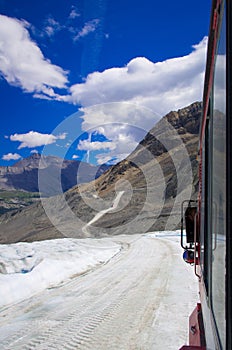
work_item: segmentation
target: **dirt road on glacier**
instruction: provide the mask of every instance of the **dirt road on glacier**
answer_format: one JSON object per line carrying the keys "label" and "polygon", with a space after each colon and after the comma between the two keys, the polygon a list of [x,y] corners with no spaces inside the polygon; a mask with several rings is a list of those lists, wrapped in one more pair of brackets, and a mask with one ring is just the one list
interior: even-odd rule
{"label": "dirt road on glacier", "polygon": [[121,243],[122,250],[106,264],[82,276],[77,276],[67,283],[56,288],[50,289],[32,298],[7,308],[0,312],[0,339],[1,349],[28,350],[36,349],[43,350],[55,349],[60,350],[88,349],[95,350],[130,350],[134,349],[147,350],[153,349],[158,350],[166,349],[173,350],[186,343],[188,330],[188,317],[194,307],[197,300],[197,283],[193,275],[192,268],[183,262],[178,244],[170,239],[158,238],[147,235],[119,236],[110,239]]}

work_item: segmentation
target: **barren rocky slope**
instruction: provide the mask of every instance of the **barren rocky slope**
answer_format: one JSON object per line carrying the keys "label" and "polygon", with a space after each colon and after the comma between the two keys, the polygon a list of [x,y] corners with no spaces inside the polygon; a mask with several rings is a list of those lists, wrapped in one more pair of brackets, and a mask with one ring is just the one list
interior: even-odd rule
{"label": "barren rocky slope", "polygon": [[[142,233],[154,230],[174,229],[179,227],[181,202],[186,199],[195,198],[197,189],[197,160],[198,136],[202,104],[197,102],[176,112],[171,112],[161,119],[140,143],[131,155],[111,168],[94,182],[74,187],[62,196],[57,196],[43,200],[43,205],[39,202],[12,215],[6,215],[2,217],[2,222],[0,226],[0,239],[2,243],[21,241],[29,241],[68,236],[73,237],[96,237],[109,235]],[[86,225],[100,211],[111,207],[118,191],[124,191],[117,208],[100,217],[91,225]]]}

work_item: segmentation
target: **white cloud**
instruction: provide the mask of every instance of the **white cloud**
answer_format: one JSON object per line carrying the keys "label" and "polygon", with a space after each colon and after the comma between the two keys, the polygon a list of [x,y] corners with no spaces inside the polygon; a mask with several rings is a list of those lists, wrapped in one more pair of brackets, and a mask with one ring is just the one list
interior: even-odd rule
{"label": "white cloud", "polygon": [[76,148],[79,150],[83,150],[87,151],[87,161],[90,157],[90,152],[94,151],[98,151],[102,150],[103,152],[99,154],[95,155],[98,164],[107,163],[105,162],[111,161],[111,163],[116,163],[120,161],[126,157],[130,153],[134,150],[138,143],[143,137],[146,133],[144,130],[136,128],[132,125],[120,123],[118,124],[114,123],[111,123],[96,127],[96,132],[100,134],[104,135],[109,139],[114,141],[106,141],[102,142],[98,141],[91,142],[90,139],[86,140],[81,140]]}
{"label": "white cloud", "polygon": [[3,155],[2,159],[5,160],[9,161],[12,160],[17,160],[21,158],[21,157],[20,155],[16,153],[12,154],[13,153],[9,153],[5,155]]}
{"label": "white cloud", "polygon": [[136,140],[136,130],[132,127],[128,126],[128,128],[127,129],[123,128],[119,131],[120,127],[111,128],[111,131],[106,129],[105,128],[105,133],[108,137],[112,137],[114,145],[116,145],[116,147],[110,151],[107,155],[106,154],[102,154],[97,156],[98,161],[97,159],[98,164],[101,164],[106,162],[105,157],[106,155],[108,158],[113,160],[112,163],[116,163],[126,158],[136,147],[138,143],[142,138],[142,137],[138,140]]}
{"label": "white cloud", "polygon": [[155,124],[160,118],[160,116],[155,114],[149,109],[131,103],[123,102],[119,102],[117,103],[112,103],[104,104],[83,108],[83,119],[82,128],[90,133],[96,131],[104,136],[111,141],[114,147],[106,152],[96,157],[99,164],[104,163],[106,158],[113,159],[115,163],[123,159],[134,150],[138,143]]}
{"label": "white cloud", "polygon": [[38,154],[38,150],[34,149],[29,152],[32,154]]}
{"label": "white cloud", "polygon": [[99,142],[101,141],[96,141],[92,142],[88,140],[80,140],[78,145],[77,148],[78,150],[95,151],[101,150],[104,149],[112,150],[116,148],[116,146],[113,142],[109,141]]}
{"label": "white cloud", "polygon": [[24,91],[38,94],[37,97],[43,96],[47,96],[51,99],[59,99],[59,95],[55,94],[53,90],[55,88],[65,88],[68,81],[67,78],[67,72],[60,67],[51,63],[49,60],[44,57],[40,49],[35,42],[31,40],[27,27],[30,25],[25,21],[12,18],[2,15],[0,15],[0,70],[1,74],[9,84],[21,87]]}
{"label": "white cloud", "polygon": [[128,135],[132,132],[134,134],[139,134],[140,139],[142,131],[147,131],[160,119],[161,115],[155,114],[152,110],[139,105],[139,104],[120,101],[120,102],[107,103],[103,104],[97,104],[89,107],[85,107],[80,109],[83,114],[82,117],[83,118],[82,129],[86,131],[93,129],[106,136],[107,139],[114,140],[114,136],[118,138],[120,134]]}
{"label": "white cloud", "polygon": [[225,93],[226,85],[226,55],[218,55],[217,58],[215,74],[215,79],[214,100],[214,108],[219,111],[223,113],[226,113],[226,91]]}
{"label": "white cloud", "polygon": [[63,26],[57,21],[52,17],[48,17],[46,21],[46,24],[44,30],[46,34],[50,37],[51,37],[56,33],[62,29],[63,29]]}
{"label": "white cloud", "polygon": [[86,36],[90,33],[95,31],[100,21],[98,20],[100,19],[94,19],[92,20],[87,22],[82,29],[78,32],[74,38],[74,41],[76,41],[80,39],[81,37],[85,37]]}
{"label": "white cloud", "polygon": [[142,138],[156,123],[161,117],[170,111],[184,107],[195,101],[202,101],[205,65],[206,59],[207,38],[205,37],[200,43],[192,47],[192,52],[186,56],[169,59],[162,62],[152,62],[144,57],[138,57],[133,59],[124,67],[117,67],[106,70],[102,72],[95,72],[87,76],[85,82],[73,85],[70,89],[70,96],[66,96],[66,101],[81,105],[82,119],[83,117],[82,129],[86,131],[103,129],[102,133],[116,145],[115,149],[97,156],[99,164],[102,160],[111,159],[121,160],[133,150]]}
{"label": "white cloud", "polygon": [[67,133],[63,132],[65,133],[60,134],[57,136],[55,136],[57,140],[58,139],[62,140],[66,139]]}
{"label": "white cloud", "polygon": [[81,158],[79,156],[74,154],[72,157],[72,159],[76,159]]}
{"label": "white cloud", "polygon": [[69,15],[69,19],[75,19],[76,17],[80,17],[80,14],[79,14],[77,9],[73,6],[72,5],[72,9]]}
{"label": "white cloud", "polygon": [[162,62],[153,63],[144,57],[138,57],[131,60],[125,67],[108,69],[102,72],[95,72],[88,75],[84,83],[73,85],[70,89],[71,95],[69,99],[71,102],[79,104],[84,108],[92,105],[113,102],[128,102],[148,108],[157,114],[163,115],[171,110],[180,108],[186,106],[194,101],[202,99],[203,81],[205,66],[207,39],[206,36],[199,44],[193,46],[193,51],[188,55],[181,57],[169,59]]}
{"label": "white cloud", "polygon": [[90,157],[90,152],[103,150],[103,152],[99,154],[95,155],[98,164],[102,164],[111,161],[111,163],[116,163],[120,161],[126,157],[130,153],[134,150],[140,140],[141,140],[145,133],[143,130],[136,130],[133,126],[125,124],[111,124],[111,123],[97,128],[95,132],[103,134],[114,141],[91,141],[90,139],[80,140],[77,149],[87,151],[87,162]]}
{"label": "white cloud", "polygon": [[10,140],[13,141],[17,141],[21,142],[18,148],[19,149],[26,148],[24,147],[32,148],[50,144],[54,143],[59,139],[65,139],[67,134],[66,133],[62,133],[62,134],[56,136],[51,134],[43,134],[33,131],[31,131],[25,134],[18,134],[10,135]]}
{"label": "white cloud", "polygon": [[97,160],[97,164],[100,165],[108,163],[109,164],[113,164],[117,163],[117,160],[113,157],[111,155],[107,154],[103,153],[105,154],[99,154],[96,156]]}
{"label": "white cloud", "polygon": [[[58,100],[80,105],[83,119],[82,130],[93,132],[100,129],[102,134],[111,141],[112,148],[103,148],[107,152],[97,155],[98,162],[113,159],[118,161],[124,158],[134,149],[145,133],[151,129],[160,118],[171,110],[175,110],[184,107],[193,102],[202,100],[203,84],[205,67],[207,40],[206,36],[199,44],[193,46],[191,53],[185,56],[169,59],[162,62],[152,62],[144,57],[137,57],[133,59],[124,67],[116,67],[100,72],[89,74],[84,82],[70,87],[70,94],[62,97],[54,91],[54,87],[64,87],[67,82],[66,73],[60,67],[52,65],[49,61],[44,58],[39,48],[32,42],[26,29],[27,23],[0,15],[0,68],[6,80],[11,84],[19,85],[26,91],[34,93],[34,97],[54,100]],[[28,134],[12,135],[10,140],[22,142],[18,148],[29,147],[37,147]],[[96,30],[100,20],[95,19],[86,23],[82,29],[76,36],[76,40]],[[34,138],[34,142],[38,139],[39,145],[56,142],[57,136],[51,135],[37,136]],[[89,152],[102,149],[104,143],[100,145],[89,141],[78,145]],[[28,57],[23,53],[27,52]]]}

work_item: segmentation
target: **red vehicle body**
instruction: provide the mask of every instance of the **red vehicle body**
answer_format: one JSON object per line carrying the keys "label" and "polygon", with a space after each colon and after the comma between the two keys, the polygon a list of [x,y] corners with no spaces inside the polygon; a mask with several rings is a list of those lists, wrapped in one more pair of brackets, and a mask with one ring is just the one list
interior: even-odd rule
{"label": "red vehicle body", "polygon": [[[189,324],[189,345],[184,345],[181,350],[207,349],[214,350],[232,350],[232,324],[231,320],[232,314],[231,292],[232,288],[232,112],[231,108],[232,88],[232,29],[231,25],[232,7],[230,0],[213,0],[212,5],[205,77],[203,100],[203,111],[201,123],[199,149],[199,196],[197,202],[189,202],[186,211],[183,204],[182,213],[182,230],[181,243],[185,251],[184,255],[185,261],[194,264],[195,273],[198,277],[200,301],[190,317]],[[194,221],[189,224],[186,212],[190,207],[195,209]]]}

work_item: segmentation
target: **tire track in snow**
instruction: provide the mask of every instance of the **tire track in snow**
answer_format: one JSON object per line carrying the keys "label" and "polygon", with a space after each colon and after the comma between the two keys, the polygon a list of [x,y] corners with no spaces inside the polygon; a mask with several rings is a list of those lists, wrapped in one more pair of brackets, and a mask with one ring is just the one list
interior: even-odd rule
{"label": "tire track in snow", "polygon": [[[170,288],[176,266],[177,259],[176,251],[168,241],[141,236],[132,242],[132,237],[122,236],[121,241],[131,243],[128,250],[124,251],[107,264],[89,274],[79,278],[58,289],[51,291],[39,308],[35,307],[30,313],[24,315],[28,323],[32,321],[32,325],[24,336],[13,343],[9,332],[8,337],[8,344],[1,349],[8,350],[45,350],[52,349],[61,350],[65,349],[72,350],[76,349],[89,350],[116,350],[120,349],[127,350],[136,349],[151,350],[161,349],[159,337],[165,336],[159,333],[164,330],[166,339],[174,334],[176,326],[184,330],[188,328],[177,322],[173,324],[172,319],[172,309],[176,299],[167,302],[170,295]],[[163,318],[159,310],[166,308],[166,327],[162,325]],[[162,345],[170,350],[178,348],[175,343],[173,348],[171,343],[167,344],[164,339]],[[184,343],[183,338],[179,331],[175,331],[180,339],[180,345]],[[184,301],[184,293],[180,304],[185,306]],[[180,306],[175,305],[174,311]],[[171,326],[167,328],[167,321]],[[188,305],[191,311],[192,306]]]}

